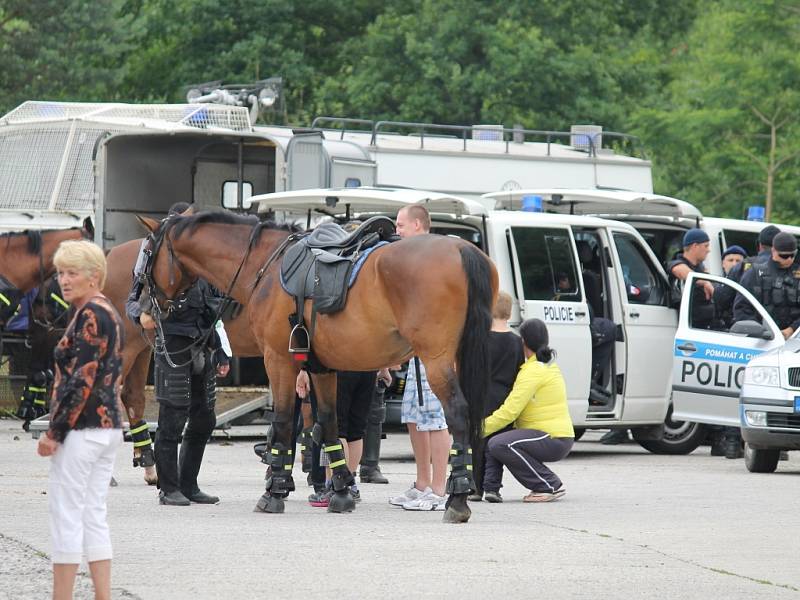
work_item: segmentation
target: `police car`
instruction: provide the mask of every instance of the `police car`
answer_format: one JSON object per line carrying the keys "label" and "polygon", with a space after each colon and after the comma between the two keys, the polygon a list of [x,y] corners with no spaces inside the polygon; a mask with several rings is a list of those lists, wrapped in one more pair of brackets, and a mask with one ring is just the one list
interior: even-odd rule
{"label": "police car", "polygon": [[[800,450],[800,336],[797,332],[786,342],[779,327],[756,299],[739,284],[717,276],[692,273],[686,283],[675,341],[673,368],[673,404],[675,417],[706,424],[740,427],[745,444],[745,464],[750,472],[771,472],[776,469],[781,450]],[[717,323],[710,329],[696,329],[691,327],[691,286],[701,280],[707,280],[718,286],[731,286],[751,303],[760,321],[742,321],[731,324]]]}
{"label": "police car", "polygon": [[745,445],[745,464],[750,472],[773,472],[777,467],[781,450],[800,450],[800,337],[797,331],[786,343],[777,348],[759,355],[751,360],[745,368],[740,397],[741,429]]}

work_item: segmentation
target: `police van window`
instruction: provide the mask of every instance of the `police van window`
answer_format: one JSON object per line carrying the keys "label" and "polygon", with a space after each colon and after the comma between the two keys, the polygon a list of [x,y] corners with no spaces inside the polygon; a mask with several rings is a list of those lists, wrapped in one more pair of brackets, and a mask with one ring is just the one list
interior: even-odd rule
{"label": "police van window", "polygon": [[640,243],[630,235],[622,233],[614,233],[614,240],[623,274],[628,301],[635,304],[660,305],[666,305],[667,295],[667,286],[662,277],[658,274]]}
{"label": "police van window", "polygon": [[653,251],[661,264],[666,264],[675,258],[682,249],[682,238],[685,232],[683,229],[663,229],[659,228],[647,229],[643,227],[636,227],[639,232]]}
{"label": "police van window", "polygon": [[[235,209],[239,208],[238,203],[238,181],[224,181],[222,188],[222,204],[225,209]],[[253,187],[252,183],[245,181],[242,187],[242,208],[246,210],[250,208],[252,204],[250,198],[253,194]]]}
{"label": "police van window", "polygon": [[578,280],[579,275],[575,264],[573,247],[567,230],[551,228],[535,228],[511,227],[516,247],[524,296],[528,300],[543,300],[573,302],[581,302],[581,296]]}
{"label": "police van window", "polygon": [[733,245],[738,245],[745,249],[750,256],[755,256],[758,251],[758,240],[759,232],[749,232],[726,229],[723,230],[725,247],[729,247]]}

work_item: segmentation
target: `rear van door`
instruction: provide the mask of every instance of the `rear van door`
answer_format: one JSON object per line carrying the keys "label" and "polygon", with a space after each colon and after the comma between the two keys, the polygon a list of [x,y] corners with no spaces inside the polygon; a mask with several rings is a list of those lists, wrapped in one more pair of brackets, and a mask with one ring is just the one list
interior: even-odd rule
{"label": "rear van door", "polygon": [[[784,339],[778,327],[765,310],[746,289],[731,280],[707,274],[691,273],[684,286],[678,328],[674,342],[673,375],[673,418],[694,422],[739,427],[739,395],[746,365],[751,358],[763,352],[784,345]],[[711,329],[701,329],[692,326],[692,288],[698,281],[708,281],[717,286],[730,286],[752,304],[760,318],[761,324],[750,322],[751,327],[749,333],[738,333],[746,322],[735,324],[719,321],[712,324]]]}
{"label": "rear van door", "polygon": [[556,359],[565,378],[572,417],[576,420],[583,420],[587,411],[591,373],[591,344],[589,324],[589,313],[579,269],[575,242],[571,228],[567,226],[545,225],[541,226],[507,226],[505,233],[512,265],[515,291],[518,299],[522,319],[539,318],[547,324],[551,345],[557,352]]}

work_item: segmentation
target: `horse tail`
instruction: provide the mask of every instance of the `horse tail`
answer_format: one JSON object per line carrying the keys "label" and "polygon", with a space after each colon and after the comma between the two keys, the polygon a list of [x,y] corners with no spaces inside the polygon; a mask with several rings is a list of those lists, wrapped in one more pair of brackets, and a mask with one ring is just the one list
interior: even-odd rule
{"label": "horse tail", "polygon": [[462,264],[467,280],[467,307],[466,316],[457,354],[457,367],[460,386],[468,405],[468,426],[472,443],[480,439],[489,385],[489,334],[491,327],[494,296],[492,267],[489,259],[477,248],[471,244],[461,246],[460,251]]}

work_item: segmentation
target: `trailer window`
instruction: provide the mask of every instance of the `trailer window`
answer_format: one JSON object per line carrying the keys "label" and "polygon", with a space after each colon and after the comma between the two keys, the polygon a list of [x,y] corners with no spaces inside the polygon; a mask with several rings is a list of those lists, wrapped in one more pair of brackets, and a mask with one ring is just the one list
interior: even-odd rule
{"label": "trailer window", "polygon": [[[227,209],[235,210],[240,208],[238,204],[238,181],[224,181],[222,188],[222,206]],[[244,180],[242,187],[242,209],[248,210],[252,204],[250,198],[253,194],[253,183]]]}
{"label": "trailer window", "polygon": [[526,227],[511,227],[518,258],[524,297],[528,300],[541,300],[573,302],[580,302],[582,298],[578,282],[578,273],[574,257],[574,252],[568,230]]}
{"label": "trailer window", "polygon": [[614,239],[623,275],[628,301],[635,304],[660,305],[666,305],[667,299],[667,285],[652,263],[642,245],[634,238],[628,234],[614,233]]}

